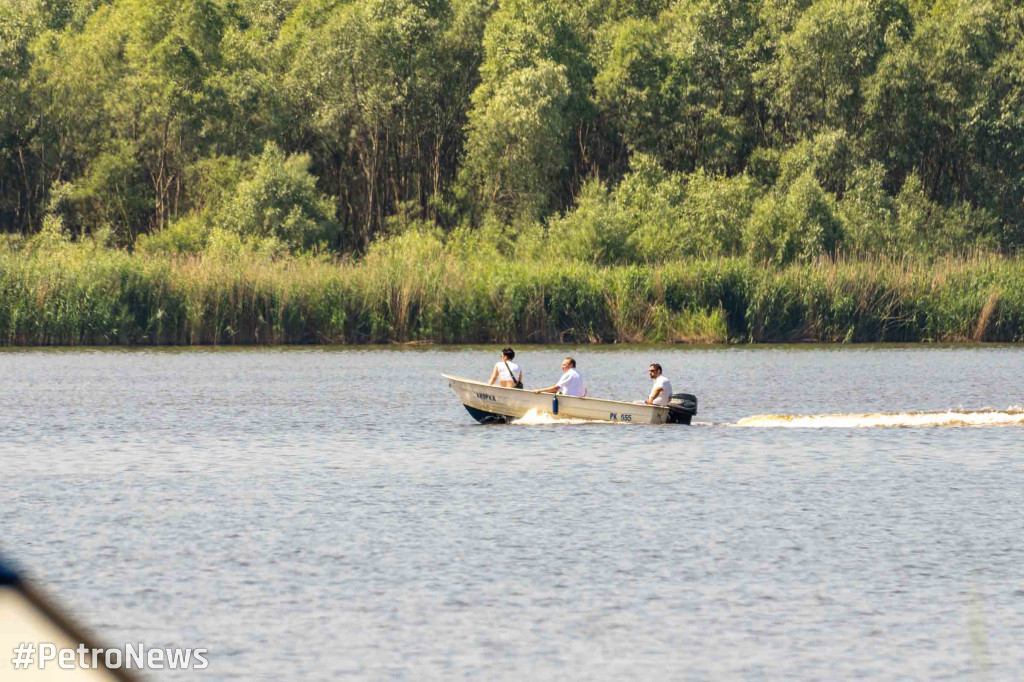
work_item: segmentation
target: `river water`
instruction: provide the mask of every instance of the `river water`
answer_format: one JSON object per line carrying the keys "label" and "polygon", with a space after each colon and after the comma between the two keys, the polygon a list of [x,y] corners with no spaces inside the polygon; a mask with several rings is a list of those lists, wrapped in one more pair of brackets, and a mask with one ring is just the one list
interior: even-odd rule
{"label": "river water", "polygon": [[[632,400],[646,395],[648,362],[661,362],[676,389],[700,396],[694,427],[613,424],[481,426],[470,420],[440,373],[486,379],[496,358],[494,348],[69,351],[0,352],[0,553],[13,560],[110,645],[209,648],[206,671],[151,673],[157,679],[515,678],[928,677],[1013,677],[1024,665],[1024,420],[1024,349],[1017,347],[572,348],[591,395]],[[530,388],[555,382],[566,349],[526,348],[518,356]]]}

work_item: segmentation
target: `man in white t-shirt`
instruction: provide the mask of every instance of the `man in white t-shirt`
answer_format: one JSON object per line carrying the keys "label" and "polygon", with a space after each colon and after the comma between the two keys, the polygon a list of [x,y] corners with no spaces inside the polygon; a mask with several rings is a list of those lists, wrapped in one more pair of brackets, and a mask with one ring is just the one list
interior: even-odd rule
{"label": "man in white t-shirt", "polygon": [[568,357],[563,360],[561,367],[563,371],[562,376],[556,384],[542,389],[533,390],[534,393],[557,393],[568,396],[581,397],[585,397],[586,391],[583,379],[576,369],[576,362],[572,357]]}
{"label": "man in white t-shirt", "polygon": [[487,385],[494,385],[496,381],[503,387],[521,387],[521,383],[523,379],[523,374],[521,369],[516,363],[512,361],[515,356],[515,351],[510,347],[506,347],[501,352],[503,357],[495,365]]}
{"label": "man in white t-shirt", "polygon": [[660,364],[656,363],[652,363],[649,368],[649,375],[654,381],[650,396],[645,400],[645,404],[652,405],[665,406],[669,403],[672,393],[672,387],[670,382],[662,373],[662,368]]}

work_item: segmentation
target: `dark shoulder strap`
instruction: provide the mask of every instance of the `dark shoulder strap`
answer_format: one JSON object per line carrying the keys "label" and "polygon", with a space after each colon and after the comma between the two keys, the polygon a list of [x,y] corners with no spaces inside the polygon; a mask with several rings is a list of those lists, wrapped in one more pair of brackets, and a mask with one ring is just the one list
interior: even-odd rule
{"label": "dark shoulder strap", "polygon": [[506,360],[502,360],[508,370],[510,375],[511,379],[514,383],[518,383],[518,379],[512,371]]}

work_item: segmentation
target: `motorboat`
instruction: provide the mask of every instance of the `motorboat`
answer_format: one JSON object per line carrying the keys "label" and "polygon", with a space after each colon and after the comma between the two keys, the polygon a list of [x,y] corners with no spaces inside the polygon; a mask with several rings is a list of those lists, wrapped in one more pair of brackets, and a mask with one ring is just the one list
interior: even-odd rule
{"label": "motorboat", "polygon": [[642,424],[689,424],[697,411],[697,398],[691,394],[679,393],[672,395],[668,407],[586,397],[574,397],[492,385],[456,376],[442,375],[472,417],[481,423],[503,423],[521,418],[531,412],[550,415],[557,419],[578,419],[592,421],[619,422]]}

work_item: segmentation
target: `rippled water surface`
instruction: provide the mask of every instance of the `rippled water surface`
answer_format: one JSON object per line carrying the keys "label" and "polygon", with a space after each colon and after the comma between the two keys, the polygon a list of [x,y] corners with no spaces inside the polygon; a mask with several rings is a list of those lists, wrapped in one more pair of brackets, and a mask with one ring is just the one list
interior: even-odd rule
{"label": "rippled water surface", "polygon": [[[848,416],[994,412],[1011,416],[1024,402],[1024,348],[574,348],[591,395],[636,400],[647,392],[646,364],[661,361],[675,388],[700,396],[699,426],[602,425],[475,425],[439,373],[486,379],[496,358],[493,349],[364,350],[14,351],[0,353],[0,552],[16,561],[107,642],[209,648],[209,679],[475,678],[944,677],[1012,677],[1024,664],[1024,426],[916,426],[872,429]],[[529,386],[554,383],[565,349],[523,349],[519,356]],[[736,424],[759,415],[789,415],[754,429]],[[795,429],[792,414],[820,419]]]}

